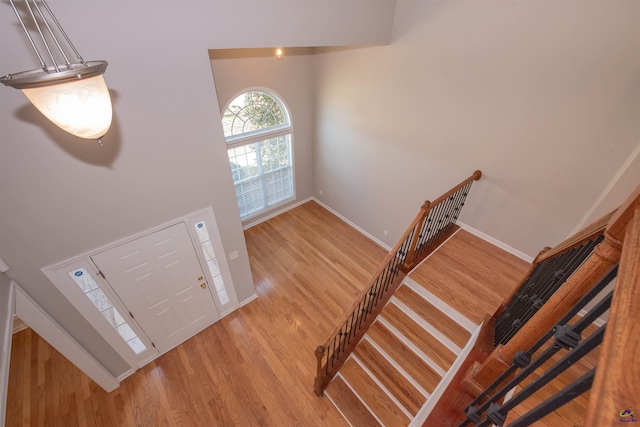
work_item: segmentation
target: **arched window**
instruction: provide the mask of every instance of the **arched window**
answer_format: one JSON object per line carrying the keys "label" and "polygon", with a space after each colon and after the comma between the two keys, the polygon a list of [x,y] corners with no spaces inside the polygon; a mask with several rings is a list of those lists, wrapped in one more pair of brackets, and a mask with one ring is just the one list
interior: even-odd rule
{"label": "arched window", "polygon": [[237,199],[242,219],[265,210],[279,203],[294,197],[293,164],[291,145],[291,125],[288,111],[281,100],[274,95],[263,91],[253,90],[244,93],[232,100],[224,112],[222,121]]}

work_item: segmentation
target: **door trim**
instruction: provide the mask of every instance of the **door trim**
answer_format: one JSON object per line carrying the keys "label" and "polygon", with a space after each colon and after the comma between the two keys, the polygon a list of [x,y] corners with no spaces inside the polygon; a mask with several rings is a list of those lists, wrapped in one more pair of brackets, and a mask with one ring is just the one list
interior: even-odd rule
{"label": "door trim", "polygon": [[[150,343],[143,330],[130,315],[125,305],[117,296],[107,281],[99,277],[97,268],[90,258],[92,256],[180,223],[185,223],[187,227],[191,241],[203,271],[207,271],[207,267],[202,250],[198,242],[195,232],[191,230],[194,223],[206,219],[213,246],[218,258],[222,277],[231,297],[231,302],[225,310],[218,309],[220,317],[216,321],[238,308],[238,304],[233,283],[212,207],[209,207],[195,212],[121,239],[71,258],[40,269],[45,275],[95,329],[98,334],[121,356],[131,369],[121,374],[127,376],[162,355],[157,350],[144,359],[137,358],[115,331],[99,314],[87,298],[81,295],[82,291],[74,284],[67,280],[61,280],[58,276],[57,271],[74,265],[81,265],[94,275],[94,279],[98,282],[110,299],[114,296],[112,302],[118,309],[122,308],[122,315],[140,337],[140,333]],[[214,301],[218,306],[218,298],[214,295]]]}
{"label": "door trim", "polygon": [[4,277],[0,277],[0,426],[5,426],[5,419],[7,399],[12,339],[12,332],[14,315],[15,299],[15,283],[7,278],[5,287],[5,278],[3,273],[0,273]]}

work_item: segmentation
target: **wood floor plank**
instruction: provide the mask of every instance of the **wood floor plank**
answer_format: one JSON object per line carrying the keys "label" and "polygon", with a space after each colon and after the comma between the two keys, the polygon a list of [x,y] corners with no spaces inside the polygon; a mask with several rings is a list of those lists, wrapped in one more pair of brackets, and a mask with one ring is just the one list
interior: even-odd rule
{"label": "wood floor plank", "polygon": [[374,341],[425,390],[431,394],[442,378],[428,365],[383,325],[379,322],[375,322],[368,331],[368,336]]}
{"label": "wood floor plank", "polygon": [[376,420],[339,375],[331,381],[325,392],[333,401],[338,407],[352,426],[364,426],[379,427],[380,423]]}
{"label": "wood floor plank", "polygon": [[528,263],[464,230],[459,231],[408,276],[414,280],[478,325],[486,314],[493,314],[504,299],[525,275],[529,267]]}
{"label": "wood floor plank", "polygon": [[[386,255],[386,251],[313,201],[309,202],[247,230],[245,236],[258,299],[232,313],[175,349],[163,355],[124,380],[116,391],[107,394],[28,328],[13,336],[7,411],[7,426],[199,426],[284,426],[293,425],[316,426],[347,426],[346,421],[328,399],[319,398],[312,392],[316,363],[313,349],[324,340]],[[369,334],[395,359],[413,361],[405,368],[427,392],[431,392],[435,386],[428,367],[386,334],[383,327],[374,325]],[[443,248],[428,258],[448,272],[465,267],[458,262],[450,266],[437,257]],[[428,276],[448,293],[455,284],[441,274]],[[460,257],[455,251],[466,250],[464,246],[456,245],[456,249],[446,253],[446,259]],[[431,291],[446,301],[440,293]]]}
{"label": "wood floor plank", "polygon": [[361,367],[354,359],[350,358],[345,363],[341,370],[341,374],[346,382],[350,385],[357,394],[366,404],[369,408],[384,425],[391,426],[407,426],[410,420],[401,410]]}
{"label": "wood floor plank", "polygon": [[402,285],[393,295],[406,305],[423,319],[442,333],[454,343],[462,349],[466,344],[471,336],[470,332],[465,329],[442,312],[406,285]]}
{"label": "wood floor plank", "polygon": [[317,397],[313,392],[316,361],[313,351],[335,326],[335,319],[341,317],[386,255],[386,251],[315,202],[309,202],[250,229],[245,234],[258,299],[227,316],[180,346],[155,360],[124,380],[116,391],[107,394],[28,328],[13,336],[7,412],[7,426],[176,426],[347,426],[346,421],[329,400]]}
{"label": "wood floor plank", "polygon": [[407,410],[414,416],[426,401],[425,397],[388,361],[377,351],[369,341],[364,340],[359,343],[354,352],[355,356],[365,364],[365,365],[382,384],[400,403]]}
{"label": "wood floor plank", "polygon": [[404,313],[394,304],[390,303],[382,311],[381,316],[397,329],[424,353],[436,363],[446,372],[455,361],[456,355],[428,332]]}

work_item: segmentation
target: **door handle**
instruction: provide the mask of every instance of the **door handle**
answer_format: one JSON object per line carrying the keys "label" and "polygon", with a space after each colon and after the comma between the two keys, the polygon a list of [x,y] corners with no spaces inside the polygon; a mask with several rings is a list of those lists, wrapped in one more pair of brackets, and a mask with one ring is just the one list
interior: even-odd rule
{"label": "door handle", "polygon": [[202,289],[206,289],[207,288],[207,284],[205,283],[201,283],[200,286]]}

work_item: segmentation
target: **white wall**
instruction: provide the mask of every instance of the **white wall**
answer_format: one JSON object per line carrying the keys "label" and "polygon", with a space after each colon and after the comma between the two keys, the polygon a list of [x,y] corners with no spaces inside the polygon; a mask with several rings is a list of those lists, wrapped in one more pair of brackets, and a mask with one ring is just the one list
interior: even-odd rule
{"label": "white wall", "polygon": [[[229,264],[239,300],[255,293],[227,159],[208,50],[219,48],[282,46],[302,46],[387,43],[390,38],[395,0],[303,1],[114,1],[53,1],[49,3],[85,59],[105,59],[110,62],[105,77],[114,97],[114,126],[104,139],[104,147],[69,136],[43,119],[17,90],[0,87],[0,255],[11,267],[11,275],[63,328],[115,376],[122,374],[128,367],[42,274],[41,268],[200,209],[213,205],[226,254],[237,250],[240,256]],[[6,3],[0,3],[0,61],[2,74],[35,68],[37,64]]]}
{"label": "white wall", "polygon": [[[462,221],[530,255],[564,239],[590,208],[640,142],[640,1],[591,2],[456,1],[397,1],[392,44],[388,46],[327,52],[316,56],[317,129],[314,161],[316,196],[388,244],[393,244],[425,199],[433,199],[478,168],[485,174],[473,190]],[[383,229],[389,229],[389,237],[383,237]]]}
{"label": "white wall", "polygon": [[574,231],[578,231],[581,227],[589,224],[620,206],[629,196],[633,189],[640,185],[640,143],[639,143],[617,172],[612,178],[593,205],[585,214],[582,221],[579,223]]}
{"label": "white wall", "polygon": [[[211,50],[210,55],[221,115],[227,103],[240,93],[251,88],[261,88],[270,90],[282,98],[291,114],[296,196],[295,200],[279,206],[274,210],[281,209],[313,196],[313,176],[312,145],[314,135],[313,128],[313,60],[311,48],[286,49],[284,58],[280,60],[275,58],[274,49],[237,49]],[[249,218],[244,224],[253,223],[268,215],[267,213]]]}

